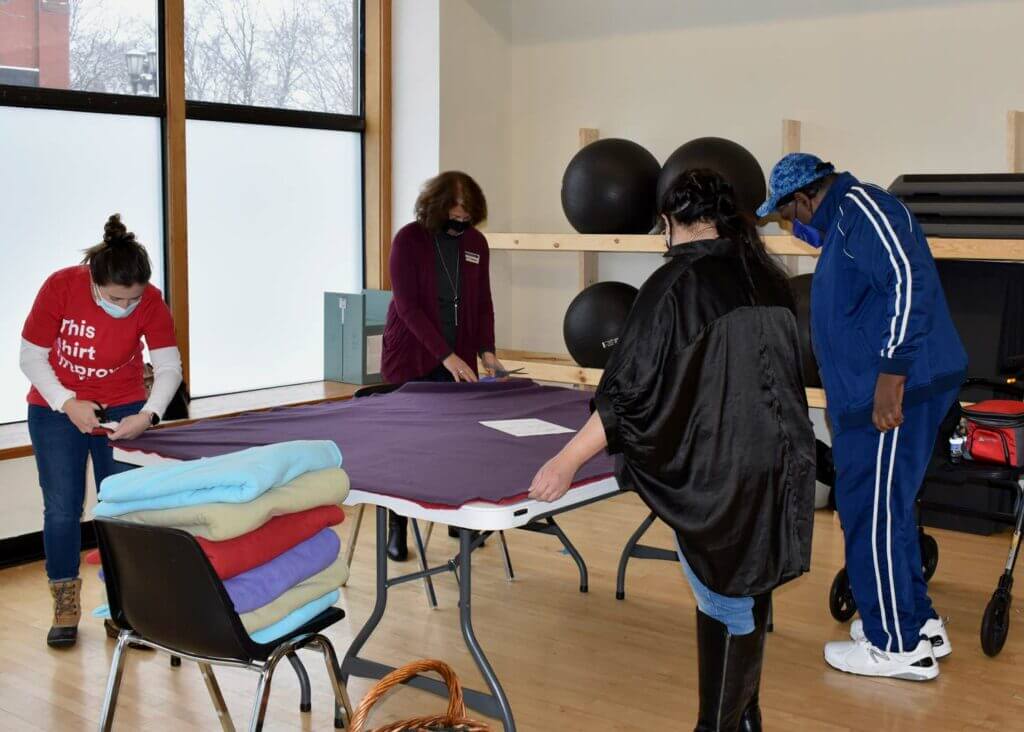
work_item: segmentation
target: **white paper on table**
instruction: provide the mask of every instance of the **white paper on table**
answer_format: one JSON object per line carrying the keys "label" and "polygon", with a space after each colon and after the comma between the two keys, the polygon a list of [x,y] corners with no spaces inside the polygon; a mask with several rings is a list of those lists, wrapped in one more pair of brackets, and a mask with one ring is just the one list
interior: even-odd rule
{"label": "white paper on table", "polygon": [[568,434],[576,431],[544,420],[530,418],[522,419],[487,421],[479,422],[483,426],[503,432],[516,437],[523,437],[549,435]]}

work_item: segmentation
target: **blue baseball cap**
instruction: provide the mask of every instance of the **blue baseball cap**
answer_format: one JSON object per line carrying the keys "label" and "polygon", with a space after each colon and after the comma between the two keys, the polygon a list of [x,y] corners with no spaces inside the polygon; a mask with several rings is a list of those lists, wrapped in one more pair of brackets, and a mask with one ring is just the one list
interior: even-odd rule
{"label": "blue baseball cap", "polygon": [[776,211],[781,200],[835,171],[834,165],[824,162],[819,157],[808,153],[791,153],[782,158],[772,169],[769,181],[769,197],[757,210],[757,216],[761,219]]}

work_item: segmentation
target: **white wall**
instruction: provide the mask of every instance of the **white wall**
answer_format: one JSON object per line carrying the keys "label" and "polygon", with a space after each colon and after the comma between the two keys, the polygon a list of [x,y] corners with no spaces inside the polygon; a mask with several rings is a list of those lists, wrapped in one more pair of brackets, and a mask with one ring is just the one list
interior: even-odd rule
{"label": "white wall", "polygon": [[[19,536],[41,531],[43,522],[43,503],[34,456],[10,460],[0,461],[0,505],[4,506],[0,526],[0,539]],[[96,502],[96,492],[90,464],[88,470],[84,519],[89,520]]]}
{"label": "white wall", "polygon": [[392,155],[393,205],[392,224],[395,231],[412,220],[414,204],[421,184],[439,171],[440,145],[440,0],[395,0],[393,5],[392,32]]}
{"label": "white wall", "polygon": [[[753,152],[767,171],[780,154],[782,118],[802,120],[804,147],[885,186],[901,172],[1005,171],[1005,111],[1024,107],[1024,56],[1020,42],[1024,2],[893,0],[887,3],[858,0],[779,0],[769,3],[710,3],[664,0],[623,3],[612,0],[519,0],[443,0],[443,8],[470,6],[500,34],[502,43],[463,46],[477,75],[507,79],[502,100],[484,93],[482,103],[506,110],[503,119],[474,119],[476,98],[457,110],[446,105],[440,139],[445,142],[449,125],[462,131],[458,158],[467,168],[500,169],[500,182],[487,189],[492,211],[491,230],[571,231],[560,207],[560,177],[577,147],[578,127],[597,127],[603,137],[624,137],[640,142],[662,161],[680,144],[701,135],[719,135],[741,142]],[[562,254],[496,255],[492,275],[496,282],[499,346],[564,352],[560,322],[578,280],[575,256]],[[659,261],[655,255],[601,255],[600,277],[640,283]],[[443,50],[467,40],[442,28]],[[442,99],[450,79],[441,75]]]}

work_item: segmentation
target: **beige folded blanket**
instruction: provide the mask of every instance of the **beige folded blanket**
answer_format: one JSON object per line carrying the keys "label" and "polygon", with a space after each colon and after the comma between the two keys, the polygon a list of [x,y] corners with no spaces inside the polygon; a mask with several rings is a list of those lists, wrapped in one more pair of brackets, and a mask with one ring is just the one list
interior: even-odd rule
{"label": "beige folded blanket", "polygon": [[349,571],[343,557],[339,557],[334,563],[319,573],[301,582],[268,604],[250,612],[238,615],[247,632],[252,633],[277,623],[291,613],[324,595],[337,589],[347,580]]}
{"label": "beige folded blanket", "polygon": [[194,535],[213,541],[222,541],[232,539],[254,530],[276,516],[294,513],[325,505],[341,505],[349,493],[349,478],[342,468],[329,468],[304,474],[288,483],[270,490],[252,501],[245,503],[212,503],[171,509],[140,511],[122,515],[120,519],[148,525],[181,529]]}

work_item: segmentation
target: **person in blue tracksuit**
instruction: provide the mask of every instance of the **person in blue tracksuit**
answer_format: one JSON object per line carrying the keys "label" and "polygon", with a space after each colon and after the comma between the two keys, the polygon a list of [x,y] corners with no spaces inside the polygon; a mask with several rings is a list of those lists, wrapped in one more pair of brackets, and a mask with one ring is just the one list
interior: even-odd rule
{"label": "person in blue tracksuit", "polygon": [[770,195],[757,213],[762,217],[775,213],[793,224],[793,234],[821,251],[811,287],[812,341],[827,399],[833,434],[836,502],[845,536],[847,569],[861,619],[851,626],[851,641],[826,643],[825,659],[834,669],[857,674],[919,680],[933,679],[940,673],[936,660],[951,652],[948,635],[930,600],[922,569],[914,505],[943,419],[950,408],[966,375],[967,357],[953,323],[926,238],[908,208],[885,190],[865,183],[812,155],[794,152],[777,163],[770,176]]}

